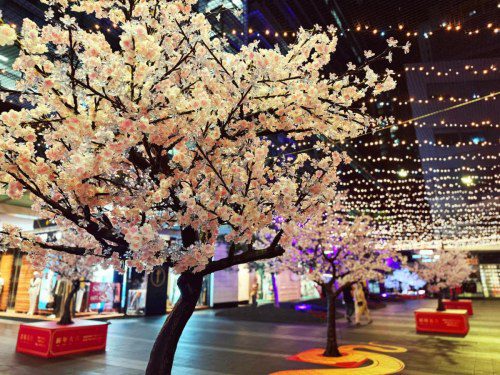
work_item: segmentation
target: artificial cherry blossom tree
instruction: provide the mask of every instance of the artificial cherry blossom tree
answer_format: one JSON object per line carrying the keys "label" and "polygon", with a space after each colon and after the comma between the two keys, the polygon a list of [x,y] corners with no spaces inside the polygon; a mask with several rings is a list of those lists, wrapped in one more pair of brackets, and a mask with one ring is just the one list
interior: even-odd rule
{"label": "artificial cherry blossom tree", "polygon": [[92,256],[83,257],[62,252],[48,250],[46,253],[46,261],[44,262],[44,266],[71,282],[71,289],[64,303],[63,310],[58,324],[64,325],[68,325],[73,323],[71,315],[71,307],[73,299],[80,287],[80,283],[83,281],[89,281],[95,271],[99,260]]}
{"label": "artificial cherry blossom tree", "polygon": [[[12,227],[3,231],[3,240],[43,258],[46,249],[99,258],[121,271],[125,264],[145,271],[165,262],[181,274],[178,280],[181,296],[154,343],[147,374],[170,373],[177,342],[196,305],[204,275],[242,263],[275,257],[284,251],[278,244],[291,238],[285,229],[279,230],[267,249],[253,249],[253,235],[279,217],[286,223],[296,223],[321,209],[334,194],[337,181],[336,168],[346,158],[332,151],[330,142],[359,134],[382,121],[368,117],[359,102],[395,87],[392,70],[376,73],[368,64],[399,47],[394,39],[389,39],[387,50],[356,67],[351,63],[344,74],[323,76],[337,42],[334,28],[298,31],[296,41],[285,54],[276,49],[259,49],[256,41],[234,53],[227,52],[227,42],[213,33],[205,15],[191,12],[196,0],[41,0],[48,5],[47,24],[41,27],[26,18],[18,36],[7,23],[0,25],[0,45],[16,44],[21,52],[12,67],[22,75],[15,88],[1,87],[2,97],[26,104],[22,109],[5,112],[0,117],[0,180],[13,200],[28,192],[40,217],[54,220],[61,230],[73,230],[79,235],[79,244],[48,243]],[[270,139],[280,133],[294,140],[316,137],[315,159],[305,152],[297,156],[269,157]],[[86,30],[73,16],[109,19],[116,27],[117,33],[102,33],[99,29]],[[213,260],[215,242],[222,224],[232,227],[224,239],[231,244],[227,257]],[[161,229],[180,225],[183,244],[170,246],[159,233]]]}
{"label": "artificial cherry blossom tree", "polygon": [[420,278],[415,272],[411,272],[408,268],[402,268],[400,269],[394,270],[392,274],[388,275],[385,279],[385,286],[388,288],[402,289],[403,293],[405,293],[412,287],[416,289],[419,289],[425,286],[426,282]]}
{"label": "artificial cherry blossom tree", "polygon": [[441,249],[435,251],[432,261],[416,264],[414,267],[415,272],[424,280],[427,282],[427,288],[429,292],[437,294],[438,300],[437,311],[446,311],[443,301],[443,291],[447,288],[455,288],[460,286],[463,282],[467,280],[471,273],[471,268],[468,261],[469,253],[465,251],[457,250],[447,250]]}
{"label": "artificial cherry blossom tree", "polygon": [[[350,283],[372,279],[377,280],[383,279],[385,273],[391,270],[387,262],[390,259],[400,259],[400,255],[393,247],[391,243],[378,237],[369,217],[359,216],[352,219],[346,216],[338,216],[336,211],[339,207],[331,206],[324,213],[319,212],[294,228],[286,228],[291,232],[295,232],[293,239],[286,247],[286,255],[284,259],[290,270],[298,274],[304,274],[321,286],[326,293],[327,303],[327,341],[324,355],[335,357],[342,356],[339,351],[336,330],[335,301],[338,296]],[[287,227],[294,224],[286,223]]]}

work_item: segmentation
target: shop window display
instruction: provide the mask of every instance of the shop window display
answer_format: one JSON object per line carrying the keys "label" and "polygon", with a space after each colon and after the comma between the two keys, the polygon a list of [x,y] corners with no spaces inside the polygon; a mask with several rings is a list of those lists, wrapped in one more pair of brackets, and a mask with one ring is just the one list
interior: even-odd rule
{"label": "shop window display", "polygon": [[316,284],[306,276],[302,276],[301,279],[301,295],[302,299],[313,299],[320,298],[320,294],[319,292]]}
{"label": "shop window display", "polygon": [[28,292],[29,298],[29,308],[27,314],[28,315],[34,315],[38,300],[40,292],[41,286],[41,278],[39,272],[34,272],[29,284],[29,288]]}
{"label": "shop window display", "polygon": [[9,273],[10,271],[10,276],[8,292],[6,296],[7,298],[5,306],[5,310],[12,310],[15,308],[16,300],[17,289],[18,287],[21,270],[22,262],[22,254],[19,250],[14,250],[11,257],[10,268]]}
{"label": "shop window display", "polygon": [[54,290],[57,278],[54,272],[47,269],[43,271],[41,279],[41,284],[39,297],[38,304],[38,309],[41,311],[46,310],[50,310],[54,308]]}
{"label": "shop window display", "polygon": [[380,286],[379,282],[370,280],[368,283],[368,289],[369,293],[374,294],[380,294],[381,292]]}
{"label": "shop window display", "polygon": [[483,286],[483,292],[485,297],[500,298],[500,264],[481,264],[480,267],[481,278]]}
{"label": "shop window display", "polygon": [[[20,253],[15,259],[14,270],[14,277],[11,282],[17,283],[11,289],[9,305],[14,307],[14,311],[18,313],[28,313],[30,309],[30,301],[33,298],[37,298],[35,291],[39,291],[39,287],[34,288],[32,284],[33,282],[34,271],[30,263],[25,254]],[[34,313],[38,312],[35,309]],[[39,280],[35,283],[38,284]],[[36,301],[35,306],[36,308]]]}
{"label": "shop window display", "polygon": [[[25,254],[15,251],[3,254],[0,261],[0,311],[23,313],[30,315],[41,315],[54,318],[60,317],[64,303],[69,295],[73,282],[64,278],[51,270],[47,269],[40,273],[34,272]],[[113,282],[115,271],[110,268],[106,270],[99,269],[91,280],[81,280],[80,285],[73,302],[72,309],[76,316],[84,314],[121,311],[122,289],[121,283]],[[94,294],[91,299],[91,289],[93,285]],[[99,293],[95,292],[98,290],[105,292]]]}
{"label": "shop window display", "polygon": [[12,275],[12,267],[14,259],[12,252],[8,252],[0,255],[0,270],[1,276],[3,283],[2,289],[0,292],[0,311],[5,311],[7,308],[9,294],[11,283],[10,283]]}
{"label": "shop window display", "polygon": [[120,283],[114,283],[114,268],[103,269],[99,267],[99,269],[95,272],[92,280],[89,284],[89,310],[100,313],[105,312],[116,312],[120,308],[121,288]]}
{"label": "shop window display", "polygon": [[147,284],[147,279],[144,272],[140,273],[136,272],[135,269],[127,269],[127,283],[128,287],[127,298],[126,311],[127,315],[145,315],[146,304]]}

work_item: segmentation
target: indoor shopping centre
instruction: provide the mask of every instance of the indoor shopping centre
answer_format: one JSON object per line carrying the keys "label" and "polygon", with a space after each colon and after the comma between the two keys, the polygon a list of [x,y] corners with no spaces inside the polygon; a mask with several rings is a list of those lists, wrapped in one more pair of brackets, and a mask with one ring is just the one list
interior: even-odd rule
{"label": "indoor shopping centre", "polygon": [[497,0],[0,0],[0,374],[255,375],[388,375],[492,375],[500,373],[499,75],[500,51]]}

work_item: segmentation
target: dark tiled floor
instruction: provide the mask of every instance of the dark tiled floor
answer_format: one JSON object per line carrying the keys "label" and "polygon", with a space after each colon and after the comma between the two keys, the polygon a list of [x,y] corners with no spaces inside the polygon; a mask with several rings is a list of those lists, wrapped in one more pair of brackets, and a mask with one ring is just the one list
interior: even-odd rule
{"label": "dark tiled floor", "polygon": [[[288,361],[284,357],[311,348],[323,346],[325,327],[318,325],[305,325],[301,326],[229,321],[214,316],[213,311],[202,311],[195,313],[188,325],[178,348],[174,369],[174,375],[213,375],[230,374],[239,375],[268,374],[278,370],[316,368],[320,366]],[[342,344],[360,344],[372,342],[406,347],[408,352],[390,354],[406,363],[406,368],[403,373],[411,375],[460,374],[500,374],[500,301],[474,301],[475,314],[471,319],[471,329],[469,335],[463,338],[429,335],[416,335],[412,311],[418,307],[435,305],[435,301],[411,301],[406,303],[392,304],[373,313],[375,321],[372,325],[358,328],[349,328],[342,322],[338,325]],[[14,353],[15,344],[19,323],[0,320],[0,374],[32,375],[87,374],[134,375],[143,373],[154,338],[165,317],[113,320],[109,332],[107,352],[49,360]]]}

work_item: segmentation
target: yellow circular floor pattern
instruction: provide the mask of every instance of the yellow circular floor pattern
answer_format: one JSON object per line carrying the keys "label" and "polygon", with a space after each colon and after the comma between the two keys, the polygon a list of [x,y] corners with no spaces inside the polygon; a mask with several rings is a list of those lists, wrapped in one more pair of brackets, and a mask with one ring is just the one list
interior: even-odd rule
{"label": "yellow circular floor pattern", "polygon": [[[290,370],[281,371],[270,374],[272,375],[335,375],[339,374],[344,375],[350,374],[363,375],[382,375],[395,374],[401,372],[405,367],[404,363],[398,359],[382,353],[400,353],[408,351],[401,347],[370,343],[367,345],[346,345],[338,347],[343,357],[324,357],[322,354],[325,349],[313,349],[302,352],[292,357],[295,360],[309,363],[337,367],[330,369],[312,369]],[[358,362],[362,362],[366,359],[370,361],[368,365],[357,368],[341,368],[341,363]],[[368,351],[361,349],[368,349]]]}

